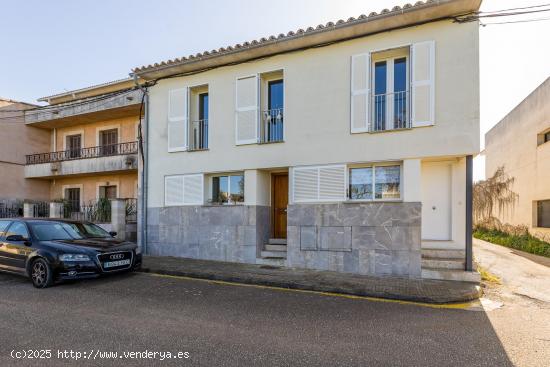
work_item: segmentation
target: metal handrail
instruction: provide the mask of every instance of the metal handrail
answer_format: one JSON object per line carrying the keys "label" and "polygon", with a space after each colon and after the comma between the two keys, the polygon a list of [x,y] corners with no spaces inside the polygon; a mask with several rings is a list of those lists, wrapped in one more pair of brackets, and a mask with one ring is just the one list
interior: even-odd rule
{"label": "metal handrail", "polygon": [[110,156],[132,154],[136,154],[138,151],[138,141],[130,142],[85,148],[72,149],[54,152],[26,155],[26,165],[57,162],[72,160]]}
{"label": "metal handrail", "polygon": [[191,121],[189,125],[189,150],[204,150],[208,149],[208,119],[201,119],[203,120]]}
{"label": "metal handrail", "polygon": [[260,142],[263,143],[280,142],[284,140],[284,108],[277,108],[275,109],[266,110],[262,112],[262,120],[260,138]]}
{"label": "metal handrail", "polygon": [[410,105],[409,90],[395,92],[382,94],[376,94],[372,96],[372,118],[371,131],[382,131],[398,129],[406,129],[411,127],[410,110]]}

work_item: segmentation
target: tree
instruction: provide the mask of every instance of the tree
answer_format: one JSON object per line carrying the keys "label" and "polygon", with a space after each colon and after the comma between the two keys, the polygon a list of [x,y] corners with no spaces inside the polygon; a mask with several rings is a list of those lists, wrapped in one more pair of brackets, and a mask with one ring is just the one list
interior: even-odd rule
{"label": "tree", "polygon": [[511,190],[515,179],[507,175],[504,170],[504,166],[500,166],[495,172],[493,176],[485,180],[480,181],[474,184],[473,189],[473,199],[474,221],[476,224],[483,223],[488,223],[498,221],[494,216],[495,210],[497,208],[499,216],[505,210],[509,209],[513,210],[518,199],[519,195]]}

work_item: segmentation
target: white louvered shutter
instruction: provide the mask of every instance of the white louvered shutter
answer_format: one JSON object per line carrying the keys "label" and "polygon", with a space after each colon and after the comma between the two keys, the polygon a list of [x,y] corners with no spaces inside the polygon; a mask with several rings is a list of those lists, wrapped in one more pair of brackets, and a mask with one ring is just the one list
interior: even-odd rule
{"label": "white louvered shutter", "polygon": [[203,174],[196,174],[194,175],[185,175],[184,178],[184,193],[183,193],[185,205],[202,205],[204,200],[203,189]]}
{"label": "white louvered shutter", "polygon": [[370,54],[368,53],[363,54],[353,55],[351,58],[351,117],[351,132],[354,133],[365,132],[369,130],[369,94]]}
{"label": "white louvered shutter", "polygon": [[412,126],[417,127],[435,125],[435,60],[435,41],[425,41],[427,42],[416,43],[412,45],[411,53],[412,65],[411,91],[412,97]]}
{"label": "white louvered shutter", "polygon": [[189,93],[188,92],[188,88],[169,90],[168,117],[168,152],[183,151],[187,149],[187,137]]}
{"label": "white louvered shutter", "polygon": [[238,78],[236,82],[236,145],[250,144],[258,143],[258,103],[258,76],[250,76],[248,77]]}
{"label": "white louvered shutter", "polygon": [[345,165],[338,165],[336,166],[304,167],[297,167],[293,169],[293,180],[292,184],[293,190],[293,201],[297,203],[302,202],[329,201],[342,201],[346,199],[346,169]]}
{"label": "white louvered shutter", "polygon": [[318,186],[319,182],[318,169],[315,167],[312,168],[308,167],[304,167],[302,168],[294,168],[293,171],[293,201],[297,202],[318,201]]}
{"label": "white louvered shutter", "polygon": [[184,203],[183,192],[184,194],[184,179],[182,175],[178,176],[165,176],[165,206],[174,206],[183,205]]}
{"label": "white louvered shutter", "polygon": [[341,201],[346,200],[346,168],[343,164],[339,166],[319,167],[319,200],[324,201]]}

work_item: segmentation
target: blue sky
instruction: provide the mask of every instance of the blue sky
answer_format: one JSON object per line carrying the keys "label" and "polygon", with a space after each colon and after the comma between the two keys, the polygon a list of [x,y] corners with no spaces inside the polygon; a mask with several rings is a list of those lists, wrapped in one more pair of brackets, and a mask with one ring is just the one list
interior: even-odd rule
{"label": "blue sky", "polygon": [[[4,40],[0,58],[0,96],[30,102],[40,97],[126,77],[133,67],[156,62],[292,30],[371,12],[396,5],[403,5],[406,1],[388,0],[281,0],[275,1],[259,0],[209,1],[173,0],[51,1],[22,0],[3,3],[0,30]],[[539,22],[481,27],[480,33],[481,105],[481,129],[482,135],[550,75],[550,21]],[[544,0],[485,0],[481,10],[496,10],[505,8],[543,4]],[[477,159],[475,177],[481,179],[483,168]]]}

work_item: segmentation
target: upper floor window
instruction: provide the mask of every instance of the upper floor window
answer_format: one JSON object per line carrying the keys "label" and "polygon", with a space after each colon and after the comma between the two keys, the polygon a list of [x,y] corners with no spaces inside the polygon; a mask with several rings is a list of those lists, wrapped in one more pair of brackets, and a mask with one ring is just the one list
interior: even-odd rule
{"label": "upper floor window", "polygon": [[191,119],[189,125],[189,139],[188,144],[189,150],[203,150],[208,149],[208,136],[209,108],[209,101],[208,86],[200,86],[198,87],[190,88],[190,111]]}
{"label": "upper floor window", "polygon": [[82,135],[80,134],[76,134],[74,135],[70,135],[66,137],[66,145],[69,158],[78,158],[81,156],[82,140]]}
{"label": "upper floor window", "polygon": [[431,41],[425,41],[402,47],[381,51],[359,54],[351,56],[351,133],[384,131],[434,125],[435,121],[435,43]]}
{"label": "upper floor window", "polygon": [[545,143],[550,142],[550,131],[546,131],[546,132],[538,134],[537,139],[537,145],[541,145]]}
{"label": "upper floor window", "polygon": [[237,78],[236,83],[236,145],[279,142],[284,141],[284,82],[283,71],[279,70],[260,74]]}
{"label": "upper floor window", "polygon": [[410,120],[408,110],[409,99],[408,96],[408,57],[393,57],[374,62],[374,92],[371,104],[373,107],[373,125],[372,130],[376,131],[408,128]]}
{"label": "upper floor window", "polygon": [[168,137],[168,151],[170,152],[206,150],[209,146],[209,100],[208,85],[199,85],[201,86],[179,88],[170,90],[168,98],[169,99],[167,119]]}
{"label": "upper floor window", "polygon": [[117,154],[118,133],[118,129],[114,128],[114,129],[103,130],[99,132],[99,137],[100,155],[112,155]]}

